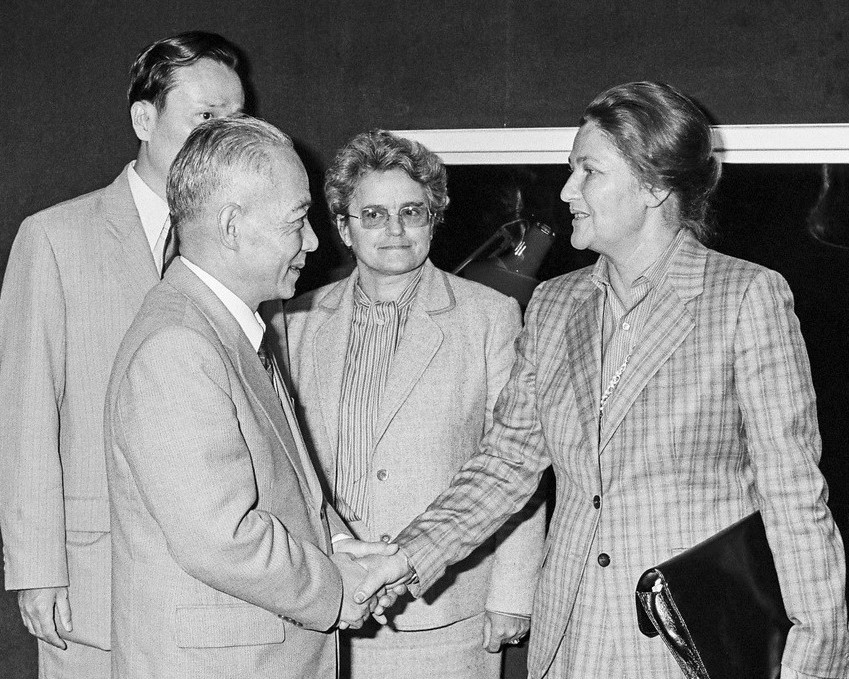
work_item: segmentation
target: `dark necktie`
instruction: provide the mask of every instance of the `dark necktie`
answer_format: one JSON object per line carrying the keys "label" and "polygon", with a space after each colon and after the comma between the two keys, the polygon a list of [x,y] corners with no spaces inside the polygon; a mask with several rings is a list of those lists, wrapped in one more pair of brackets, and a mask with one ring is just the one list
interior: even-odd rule
{"label": "dark necktie", "polygon": [[274,370],[271,356],[266,345],[265,338],[264,336],[257,351],[258,356],[262,364],[273,385],[274,383]]}
{"label": "dark necktie", "polygon": [[178,242],[177,231],[172,225],[168,231],[166,238],[163,254],[162,266],[162,270],[161,274],[163,275],[174,258],[177,254],[178,250]]}

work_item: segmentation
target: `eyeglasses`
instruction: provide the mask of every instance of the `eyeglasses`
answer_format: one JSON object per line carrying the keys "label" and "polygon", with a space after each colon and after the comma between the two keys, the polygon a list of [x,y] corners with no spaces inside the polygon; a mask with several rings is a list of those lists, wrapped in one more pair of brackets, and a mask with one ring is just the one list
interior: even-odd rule
{"label": "eyeglasses", "polygon": [[399,222],[404,229],[413,228],[420,228],[426,226],[430,221],[432,214],[429,209],[422,205],[408,205],[400,208],[397,213],[392,213],[381,207],[368,207],[363,209],[359,215],[347,214],[349,218],[359,219],[364,229],[381,229],[387,226],[390,216],[397,215]]}

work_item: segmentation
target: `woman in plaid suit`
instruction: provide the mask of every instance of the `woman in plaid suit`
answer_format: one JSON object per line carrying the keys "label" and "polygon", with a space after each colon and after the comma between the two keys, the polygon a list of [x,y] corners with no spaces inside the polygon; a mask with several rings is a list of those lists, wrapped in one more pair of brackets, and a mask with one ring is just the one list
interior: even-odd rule
{"label": "woman in plaid suit", "polygon": [[826,483],[817,467],[821,450],[809,364],[788,284],[777,272],[705,248],[707,202],[720,177],[707,119],[691,100],[667,85],[645,82],[616,86],[598,96],[586,110],[570,156],[572,172],[561,194],[573,213],[572,245],[600,253],[597,264],[546,282],[534,293],[517,346],[517,362],[494,411],[494,425],[483,442],[480,454],[467,463],[444,494],[397,538],[402,548],[385,574],[419,577],[412,591],[420,596],[445,569],[493,531],[530,496],[547,466],[554,465],[557,497],[534,607],[528,669],[531,677],[624,677],[650,679],[681,677],[679,668],[660,640],[641,637],[636,622],[633,587],[642,572],[759,509],[762,513],[789,617],[793,620],[782,659],[782,677],[848,677],[849,661],[843,543],[828,508]]}

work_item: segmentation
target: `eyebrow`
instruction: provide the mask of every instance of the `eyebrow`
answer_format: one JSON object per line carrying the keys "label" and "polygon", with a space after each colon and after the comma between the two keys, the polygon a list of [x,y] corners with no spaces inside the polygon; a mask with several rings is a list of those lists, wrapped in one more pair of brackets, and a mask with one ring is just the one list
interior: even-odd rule
{"label": "eyebrow", "polygon": [[[406,201],[399,204],[403,207],[413,205],[420,206],[418,205],[424,206],[427,202],[423,200],[411,200],[410,201]],[[363,206],[363,208],[387,208],[382,204],[374,203]]]}

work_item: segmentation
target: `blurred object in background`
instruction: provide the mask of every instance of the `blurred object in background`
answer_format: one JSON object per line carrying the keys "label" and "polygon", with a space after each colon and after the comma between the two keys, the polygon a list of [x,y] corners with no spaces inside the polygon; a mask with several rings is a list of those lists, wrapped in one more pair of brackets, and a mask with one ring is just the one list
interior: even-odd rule
{"label": "blurred object in background", "polygon": [[482,244],[477,247],[459,264],[451,269],[453,273],[488,286],[516,299],[524,311],[529,301],[534,289],[540,282],[537,277],[539,269],[555,238],[555,230],[547,224],[536,220],[532,215],[536,214],[535,206],[526,204],[524,191],[536,183],[536,174],[529,172],[503,172],[488,188],[490,195],[483,199],[486,209],[480,209],[480,218],[489,230],[493,224],[500,224]]}
{"label": "blurred object in background", "polygon": [[819,195],[807,218],[807,225],[809,233],[818,241],[826,245],[842,248],[849,249],[849,166],[844,165],[822,164],[821,169],[821,186]]}
{"label": "blurred object in background", "polygon": [[[458,267],[453,271],[468,279],[479,282],[516,299],[524,311],[535,288],[540,282],[536,277],[539,268],[555,239],[554,230],[546,224],[519,219],[503,225],[479,248]],[[485,259],[476,259],[492,240],[507,241],[507,248],[495,252]],[[520,229],[518,238],[511,236],[511,227]]]}

